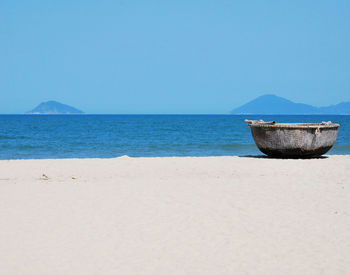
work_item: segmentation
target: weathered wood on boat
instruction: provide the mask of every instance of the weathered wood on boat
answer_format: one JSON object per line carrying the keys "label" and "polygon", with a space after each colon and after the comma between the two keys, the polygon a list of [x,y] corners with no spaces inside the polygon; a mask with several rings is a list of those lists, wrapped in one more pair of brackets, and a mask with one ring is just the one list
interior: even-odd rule
{"label": "weathered wood on boat", "polygon": [[330,122],[314,123],[300,123],[292,124],[260,121],[254,120],[245,120],[251,129],[252,135],[256,144],[261,152],[272,157],[289,158],[303,158],[318,157],[324,154],[330,150],[336,141],[339,125]]}

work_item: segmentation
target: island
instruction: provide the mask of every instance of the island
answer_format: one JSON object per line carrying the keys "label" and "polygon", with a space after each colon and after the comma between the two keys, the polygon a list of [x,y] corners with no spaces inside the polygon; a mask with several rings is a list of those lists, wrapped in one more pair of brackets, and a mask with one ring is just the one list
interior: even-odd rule
{"label": "island", "polygon": [[40,104],[32,110],[25,113],[28,114],[84,114],[84,112],[78,109],[68,105],[60,103],[56,101],[48,101]]}
{"label": "island", "polygon": [[334,105],[323,107],[316,107],[311,105],[300,103],[296,103],[284,98],[271,94],[266,94],[255,99],[233,110],[230,114],[258,114],[267,115],[271,114],[300,115],[312,115],[316,114],[325,115],[350,115],[350,102],[344,102]]}

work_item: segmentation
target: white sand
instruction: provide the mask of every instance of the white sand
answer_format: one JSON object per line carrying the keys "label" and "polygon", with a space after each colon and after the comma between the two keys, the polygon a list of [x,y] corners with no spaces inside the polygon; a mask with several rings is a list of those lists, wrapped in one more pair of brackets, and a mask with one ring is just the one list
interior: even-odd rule
{"label": "white sand", "polygon": [[[70,160],[34,160],[0,161],[0,274],[7,274],[275,274],[350,274],[350,156],[331,156],[326,159],[302,160],[285,160],[231,157],[191,158],[133,158]],[[47,175],[49,179],[41,179],[43,174]]]}

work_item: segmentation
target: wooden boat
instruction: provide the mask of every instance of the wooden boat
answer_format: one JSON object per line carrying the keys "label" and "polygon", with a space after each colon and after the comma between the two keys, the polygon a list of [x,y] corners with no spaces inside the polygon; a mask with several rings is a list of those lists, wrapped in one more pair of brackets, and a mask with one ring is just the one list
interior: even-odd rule
{"label": "wooden boat", "polygon": [[253,120],[244,120],[249,125],[255,142],[260,151],[269,156],[283,158],[307,158],[318,157],[324,154],[330,150],[334,144],[336,140],[338,132],[339,124],[335,124],[331,122],[313,123],[277,123],[274,121],[268,122]]}

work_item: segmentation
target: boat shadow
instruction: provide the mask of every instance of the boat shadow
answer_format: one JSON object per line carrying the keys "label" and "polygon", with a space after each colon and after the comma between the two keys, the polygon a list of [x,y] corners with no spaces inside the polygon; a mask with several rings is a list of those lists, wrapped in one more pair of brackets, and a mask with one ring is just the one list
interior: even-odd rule
{"label": "boat shadow", "polygon": [[306,158],[294,157],[295,158],[287,157],[275,157],[263,155],[243,155],[238,157],[243,158],[247,158],[264,159],[296,159],[304,160],[311,159],[327,159],[330,157],[326,156],[310,157]]}

